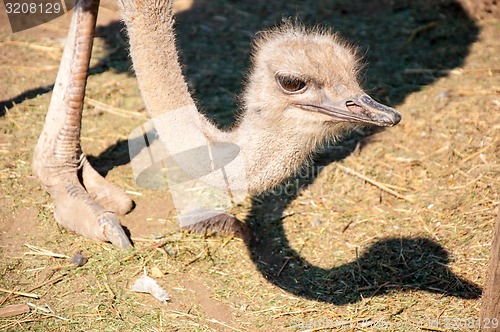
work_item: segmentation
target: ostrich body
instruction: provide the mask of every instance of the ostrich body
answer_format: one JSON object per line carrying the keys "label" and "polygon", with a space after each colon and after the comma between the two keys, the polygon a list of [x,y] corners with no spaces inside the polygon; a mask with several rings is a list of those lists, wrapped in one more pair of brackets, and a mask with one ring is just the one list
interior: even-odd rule
{"label": "ostrich body", "polygon": [[[400,121],[400,114],[393,109],[375,102],[365,94],[358,83],[359,64],[354,51],[330,31],[310,31],[289,24],[261,34],[254,46],[253,65],[243,97],[244,105],[237,125],[231,131],[220,131],[198,111],[189,92],[178,61],[170,2],[158,0],[119,0],[130,39],[130,52],[142,96],[150,116],[154,119],[174,110],[180,111],[177,121],[188,123],[193,135],[205,143],[230,142],[239,147],[244,166],[246,190],[251,193],[261,192],[281,182],[299,169],[320,144],[360,125],[392,126]],[[131,244],[123,231],[116,215],[127,213],[133,204],[123,191],[106,181],[89,165],[80,147],[80,124],[87,72],[99,0],[80,0],[76,7],[45,125],[36,148],[33,164],[34,171],[55,202],[55,217],[60,224],[82,235],[98,240],[109,241],[121,248],[128,248]],[[174,143],[182,144],[185,133],[171,123],[160,121],[156,126],[160,139],[171,144],[172,137],[180,137]]]}

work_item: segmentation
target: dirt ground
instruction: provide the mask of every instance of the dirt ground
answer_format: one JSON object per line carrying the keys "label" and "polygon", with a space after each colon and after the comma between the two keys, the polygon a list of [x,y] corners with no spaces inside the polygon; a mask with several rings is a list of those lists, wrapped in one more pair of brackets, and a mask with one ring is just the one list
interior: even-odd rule
{"label": "dirt ground", "polygon": [[[274,191],[249,199],[232,211],[252,228],[255,241],[248,245],[238,239],[195,236],[179,232],[168,192],[139,188],[133,181],[126,137],[147,118],[126,51],[126,43],[114,1],[102,1],[84,114],[82,145],[92,164],[108,179],[126,189],[136,202],[136,209],[121,220],[130,231],[136,249],[122,252],[107,244],[92,242],[61,229],[52,217],[53,204],[30,171],[32,151],[42,127],[62,51],[69,15],[13,35],[3,7],[0,13],[0,310],[10,305],[29,303],[29,313],[0,319],[1,331],[325,331],[329,330],[352,331],[478,331],[481,288],[484,284],[495,217],[499,210],[500,164],[500,23],[496,1],[483,1],[478,8],[463,0],[464,7],[452,0],[386,1],[263,1],[242,2],[185,0],[176,2],[178,41],[189,84],[204,112],[223,128],[233,123],[244,76],[248,67],[251,37],[259,30],[273,26],[288,17],[299,17],[304,24],[332,26],[359,48],[367,63],[364,86],[374,98],[397,108],[404,116],[399,126],[377,133],[367,129],[350,134],[342,143],[329,145],[317,153],[315,163]],[[148,295],[130,292],[130,286],[146,271],[170,294],[171,301],[164,305]],[[70,262],[75,253],[83,254],[89,262],[80,268]],[[395,192],[381,190],[381,184]]]}

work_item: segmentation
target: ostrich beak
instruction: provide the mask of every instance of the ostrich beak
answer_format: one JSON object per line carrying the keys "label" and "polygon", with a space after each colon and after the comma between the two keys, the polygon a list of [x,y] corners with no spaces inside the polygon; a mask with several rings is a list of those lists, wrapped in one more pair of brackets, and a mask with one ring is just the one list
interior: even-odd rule
{"label": "ostrich beak", "polygon": [[385,127],[393,126],[399,123],[401,119],[401,114],[393,108],[386,106],[375,101],[367,95],[362,95],[347,99],[346,99],[341,102],[336,102],[326,101],[320,104],[297,104],[298,107],[304,110],[311,111],[315,111],[330,116],[332,122],[345,122],[367,124]]}

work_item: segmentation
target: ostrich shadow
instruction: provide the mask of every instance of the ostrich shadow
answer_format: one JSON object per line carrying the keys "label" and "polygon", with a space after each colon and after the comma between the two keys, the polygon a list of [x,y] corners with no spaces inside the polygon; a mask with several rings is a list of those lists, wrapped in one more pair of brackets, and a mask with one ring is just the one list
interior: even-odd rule
{"label": "ostrich shadow", "polygon": [[[243,89],[238,77],[244,76],[249,60],[249,45],[255,32],[273,26],[284,17],[298,17],[306,25],[331,26],[342,35],[359,47],[368,63],[364,85],[373,97],[396,108],[406,97],[446,75],[449,70],[462,65],[472,43],[477,39],[478,27],[457,2],[452,0],[382,1],[302,1],[300,6],[293,2],[257,0],[250,3],[196,2],[193,8],[176,16],[182,63],[187,65],[185,71],[191,85],[204,102],[204,112],[223,128],[234,122],[235,114],[229,110],[236,109],[235,95]],[[397,290],[420,290],[468,299],[480,298],[480,287],[456,275],[448,268],[449,254],[440,244],[425,238],[384,238],[377,241],[364,251],[355,261],[327,269],[312,265],[290,246],[283,227],[283,212],[297,195],[271,195],[253,198],[251,211],[246,221],[253,233],[254,239],[248,246],[250,254],[259,271],[273,284],[297,296],[335,304],[353,303],[382,292]],[[325,150],[306,173],[311,174],[320,167],[346,158],[359,142],[370,143],[368,137],[377,131],[372,129],[361,135],[355,133],[337,147]],[[299,188],[305,188],[314,181],[314,176],[307,179],[301,178]]]}
{"label": "ostrich shadow", "polygon": [[[286,291],[295,295],[313,300],[340,305],[355,302],[388,292],[399,291],[419,290],[467,299],[478,299],[482,292],[480,287],[458,276],[448,268],[449,255],[446,249],[434,241],[423,237],[403,237],[399,238],[389,237],[379,239],[358,255],[356,251],[356,260],[329,268],[322,268],[311,264],[290,246],[283,225],[283,212],[304,188],[313,183],[323,166],[341,160],[354,150],[338,149],[325,152],[303,173],[311,176],[294,178],[295,191],[273,191],[254,198],[252,202],[252,207],[246,222],[253,231],[253,237],[248,246],[251,256],[259,271],[267,280]],[[355,137],[349,142],[359,142],[360,137]]]}

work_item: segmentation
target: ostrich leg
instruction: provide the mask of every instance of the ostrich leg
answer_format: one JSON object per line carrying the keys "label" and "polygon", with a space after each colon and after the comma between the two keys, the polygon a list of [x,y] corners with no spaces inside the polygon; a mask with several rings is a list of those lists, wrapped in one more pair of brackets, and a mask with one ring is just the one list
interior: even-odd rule
{"label": "ostrich leg", "polygon": [[75,8],[48,112],[43,130],[35,150],[33,162],[33,171],[52,198],[55,205],[54,215],[57,222],[66,228],[79,234],[95,240],[108,241],[120,248],[127,248],[132,245],[123,230],[116,214],[123,215],[132,209],[132,202],[125,192],[108,182],[93,169],[82,152],[80,144],[81,118],[88,70],[99,3],[99,0],[79,0]]}

